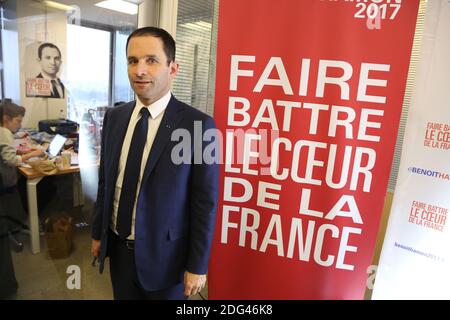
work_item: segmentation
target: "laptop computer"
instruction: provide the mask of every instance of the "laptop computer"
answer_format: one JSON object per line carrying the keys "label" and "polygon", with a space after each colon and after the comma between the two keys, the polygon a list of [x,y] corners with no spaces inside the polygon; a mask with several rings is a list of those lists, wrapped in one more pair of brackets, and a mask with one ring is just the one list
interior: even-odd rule
{"label": "laptop computer", "polygon": [[58,134],[56,134],[54,138],[52,140],[48,148],[47,152],[46,152],[50,159],[51,159],[57,156],[63,147],[67,139],[63,136]]}

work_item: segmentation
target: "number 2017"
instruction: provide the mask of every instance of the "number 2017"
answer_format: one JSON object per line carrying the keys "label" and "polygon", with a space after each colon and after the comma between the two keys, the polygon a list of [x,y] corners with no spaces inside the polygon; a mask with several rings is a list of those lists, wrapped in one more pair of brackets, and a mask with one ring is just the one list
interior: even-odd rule
{"label": "number 2017", "polygon": [[354,15],[355,18],[366,18],[372,19],[376,18],[381,13],[381,19],[386,19],[389,10],[393,9],[389,17],[390,21],[394,19],[400,9],[401,5],[399,4],[384,4],[380,5],[373,3],[368,5],[364,3],[357,3],[355,7],[360,8]]}

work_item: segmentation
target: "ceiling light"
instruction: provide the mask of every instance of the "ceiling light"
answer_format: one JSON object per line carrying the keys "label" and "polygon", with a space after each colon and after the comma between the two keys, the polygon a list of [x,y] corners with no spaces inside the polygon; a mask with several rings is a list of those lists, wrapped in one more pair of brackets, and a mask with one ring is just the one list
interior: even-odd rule
{"label": "ceiling light", "polygon": [[75,9],[74,7],[57,2],[53,1],[42,1],[42,3],[49,7],[50,7],[61,10],[66,11],[74,11]]}
{"label": "ceiling light", "polygon": [[138,6],[135,4],[131,3],[121,0],[106,0],[95,4],[95,6],[96,6],[116,11],[132,15],[134,15],[138,13]]}

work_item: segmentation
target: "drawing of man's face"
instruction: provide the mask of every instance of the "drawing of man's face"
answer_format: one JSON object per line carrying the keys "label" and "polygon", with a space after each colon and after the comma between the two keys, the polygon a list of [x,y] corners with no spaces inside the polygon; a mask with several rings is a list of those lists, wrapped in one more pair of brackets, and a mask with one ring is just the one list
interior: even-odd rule
{"label": "drawing of man's face", "polygon": [[54,48],[50,47],[46,47],[44,48],[43,48],[41,56],[38,60],[40,63],[42,72],[46,74],[48,76],[52,78],[56,78],[56,74],[58,73],[61,63],[61,56],[58,50]]}

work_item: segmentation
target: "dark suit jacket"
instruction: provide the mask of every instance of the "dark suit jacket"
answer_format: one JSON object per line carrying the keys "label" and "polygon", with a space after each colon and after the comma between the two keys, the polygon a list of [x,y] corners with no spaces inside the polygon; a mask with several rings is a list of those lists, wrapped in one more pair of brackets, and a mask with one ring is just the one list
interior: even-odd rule
{"label": "dark suit jacket", "polygon": [[[61,85],[63,95],[60,97],[56,96],[52,91],[50,96],[36,96],[39,97],[56,98],[64,98],[65,94],[65,88],[62,82],[59,78],[57,78],[57,82]],[[36,77],[37,78],[44,78],[42,74],[43,73],[39,73]]]}
{"label": "dark suit jacket", "polygon": [[[137,273],[141,284],[148,292],[166,288],[183,280],[184,271],[199,274],[206,274],[215,224],[218,190],[218,164],[208,165],[204,163],[198,164],[174,164],[171,158],[172,148],[180,142],[171,140],[171,134],[175,129],[184,128],[192,135],[190,159],[194,160],[194,121],[201,121],[203,131],[215,127],[214,120],[207,115],[177,100],[172,96],[164,114],[150,152],[143,176],[136,206],[135,241],[135,256]],[[98,194],[92,227],[92,239],[101,240],[100,271],[102,273],[104,260],[107,254],[108,231],[110,227],[118,166],[122,145],[135,103],[134,101],[108,110],[105,115],[103,125]],[[198,146],[211,148],[210,142],[203,142]]]}

